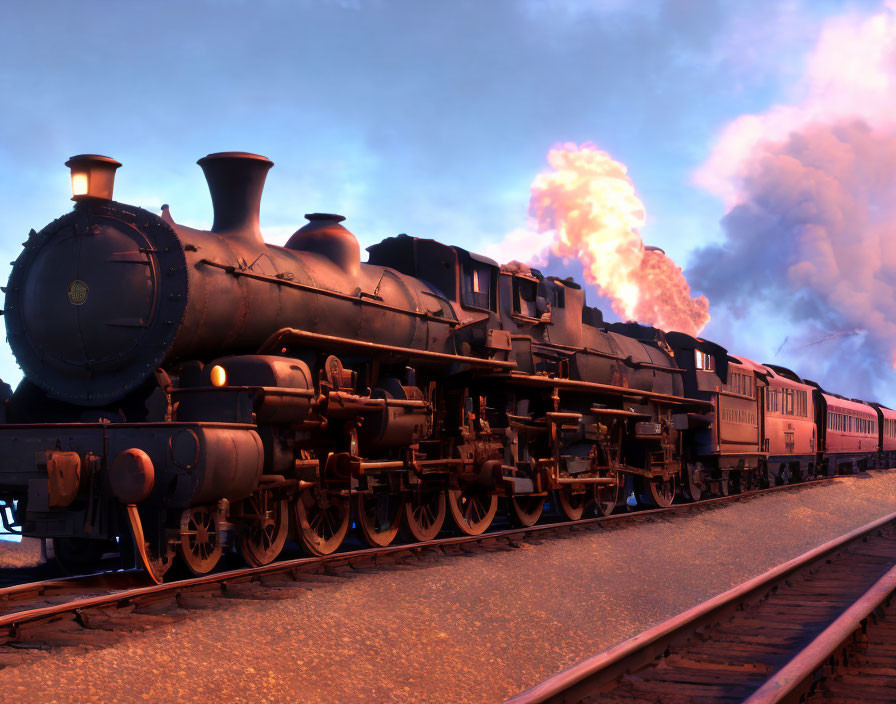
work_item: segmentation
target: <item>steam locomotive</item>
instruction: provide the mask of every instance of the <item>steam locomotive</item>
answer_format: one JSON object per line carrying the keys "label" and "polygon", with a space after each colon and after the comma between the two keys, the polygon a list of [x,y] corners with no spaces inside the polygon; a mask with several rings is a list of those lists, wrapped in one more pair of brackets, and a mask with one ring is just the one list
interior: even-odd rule
{"label": "steam locomotive", "polygon": [[680,490],[689,499],[888,462],[896,455],[896,411],[838,397],[783,368],[752,363],[711,342],[632,323],[607,324],[574,281],[552,277],[518,263],[506,265],[433,240],[397,235],[370,247],[366,264],[357,241],[338,215],[312,213],[282,248],[264,242],[258,225],[262,189],[272,161],[257,155],[227,151],[200,158],[215,211],[210,231],[178,225],[165,205],[159,215],[112,200],[116,161],[93,154],[71,157],[74,210],[29,236],[8,280],[4,311],[8,341],[25,376],[14,393],[7,387],[0,412],[0,489],[5,527],[28,536],[51,539],[57,558],[74,570],[90,566],[118,543],[132,550],[156,582],[178,561],[195,575],[208,572],[233,548],[252,566],[272,562],[290,537],[316,556],[336,551],[354,523],[369,545],[433,540],[450,520],[459,532],[475,535],[489,528],[501,505],[517,525],[534,525],[548,504],[570,521],[593,511],[610,514],[621,499],[667,506]]}

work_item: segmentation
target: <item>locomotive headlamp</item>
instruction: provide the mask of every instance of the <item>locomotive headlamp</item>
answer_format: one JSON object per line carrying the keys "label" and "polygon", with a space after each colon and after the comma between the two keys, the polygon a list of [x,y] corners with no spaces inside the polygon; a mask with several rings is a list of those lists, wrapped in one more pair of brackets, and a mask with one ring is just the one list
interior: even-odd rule
{"label": "locomotive headlamp", "polygon": [[73,194],[72,200],[79,201],[87,199],[97,199],[112,200],[115,172],[122,164],[106,156],[87,154],[72,156],[65,164],[70,168]]}
{"label": "locomotive headlamp", "polygon": [[210,371],[210,379],[213,386],[217,387],[221,387],[225,385],[227,380],[225,369],[219,365],[214,365]]}

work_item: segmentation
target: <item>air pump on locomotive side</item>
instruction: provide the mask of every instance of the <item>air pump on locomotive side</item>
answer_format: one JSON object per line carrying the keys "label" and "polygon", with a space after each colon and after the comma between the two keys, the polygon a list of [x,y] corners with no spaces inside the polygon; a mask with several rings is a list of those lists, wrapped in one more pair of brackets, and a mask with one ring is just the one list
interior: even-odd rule
{"label": "air pump on locomotive side", "polygon": [[404,529],[406,540],[435,539],[449,515],[461,533],[479,534],[491,524],[501,501],[517,524],[533,525],[549,500],[567,519],[578,520],[587,509],[610,513],[623,493],[668,506],[682,477],[695,487],[691,433],[710,426],[714,401],[685,395],[685,374],[675,356],[693,359],[700,341],[663,332],[634,324],[604,324],[599,310],[586,306],[581,287],[518,265],[500,268],[493,261],[438,242],[398,235],[369,248],[369,263],[361,262],[358,242],[335,215],[316,214],[281,248],[262,241],[258,210],[270,160],[247,153],[218,153],[200,159],[211,193],[215,220],[210,232],[177,225],[164,205],[161,216],[111,200],[116,161],[88,154],[70,160],[76,208],[25,241],[6,288],[7,338],[26,377],[5,402],[0,437],[0,496],[11,510],[4,522],[28,536],[53,539],[57,557],[71,565],[94,562],[117,540],[130,545],[153,579],[160,580],[177,557],[196,575],[211,570],[232,546],[253,566],[273,561],[291,536],[313,555],[336,551],[354,522],[371,546],[387,545]]}

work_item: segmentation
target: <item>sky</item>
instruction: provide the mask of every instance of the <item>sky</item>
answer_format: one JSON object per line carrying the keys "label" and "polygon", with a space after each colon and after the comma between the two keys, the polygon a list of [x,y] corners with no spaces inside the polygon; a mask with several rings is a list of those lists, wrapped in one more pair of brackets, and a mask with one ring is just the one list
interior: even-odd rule
{"label": "sky", "polygon": [[[5,278],[30,228],[39,229],[71,208],[67,158],[78,153],[100,153],[119,159],[115,198],[155,211],[167,202],[176,221],[203,228],[211,225],[211,201],[196,159],[215,151],[250,151],[274,160],[262,201],[261,224],[267,241],[282,244],[310,212],[339,212],[364,247],[399,232],[428,237],[476,251],[508,250],[507,233],[531,230],[530,189],[552,149],[561,144],[592,144],[623,165],[646,212],[640,235],[644,243],[660,247],[683,269],[694,295],[708,296],[710,322],[700,334],[741,355],[786,365],[841,393],[896,404],[889,311],[869,305],[845,309],[821,290],[832,274],[813,270],[813,242],[762,258],[763,246],[792,237],[803,243],[807,225],[776,230],[767,223],[784,221],[768,207],[768,195],[783,192],[776,164],[802,159],[799,145],[786,141],[820,121],[832,128],[852,115],[878,132],[888,127],[874,118],[890,105],[859,106],[843,91],[854,75],[826,76],[844,70],[822,60],[844,46],[870,45],[836,35],[893,9],[881,1],[536,0],[221,0],[122,2],[51,2],[4,0],[0,5],[0,209],[0,280]],[[855,221],[885,243],[889,219],[876,216],[881,201],[856,196],[849,205],[873,213]],[[868,173],[849,171],[850,194],[883,187],[889,162],[879,157]],[[552,255],[544,271],[583,278],[577,261]],[[7,347],[0,348],[0,377],[13,384],[21,375]],[[607,299],[589,284],[588,299],[615,320]],[[843,98],[834,114],[816,108],[833,93]],[[837,270],[833,278],[861,277],[863,260],[847,273]],[[886,288],[857,292],[856,296],[888,296]],[[890,84],[869,84],[863,99]],[[768,158],[759,165],[750,160],[757,152]],[[896,65],[871,56],[886,70]],[[772,205],[792,213],[790,202]]]}

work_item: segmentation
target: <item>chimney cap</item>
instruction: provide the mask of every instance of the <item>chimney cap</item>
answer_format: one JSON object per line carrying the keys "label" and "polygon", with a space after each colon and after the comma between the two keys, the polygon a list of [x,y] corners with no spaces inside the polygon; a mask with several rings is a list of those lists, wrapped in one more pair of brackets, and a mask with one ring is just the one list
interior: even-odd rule
{"label": "chimney cap", "polygon": [[65,166],[72,167],[76,167],[82,165],[102,165],[114,169],[121,167],[121,163],[111,157],[95,154],[81,154],[70,157],[65,163]]}
{"label": "chimney cap", "polygon": [[309,214],[305,214],[305,218],[310,221],[330,221],[338,223],[346,220],[345,216],[337,214],[325,213],[313,213]]}
{"label": "chimney cap", "polygon": [[220,152],[216,153],[212,153],[198,160],[197,164],[201,165],[205,162],[220,159],[249,159],[267,163],[273,166],[273,162],[266,157],[257,154],[245,152]]}

